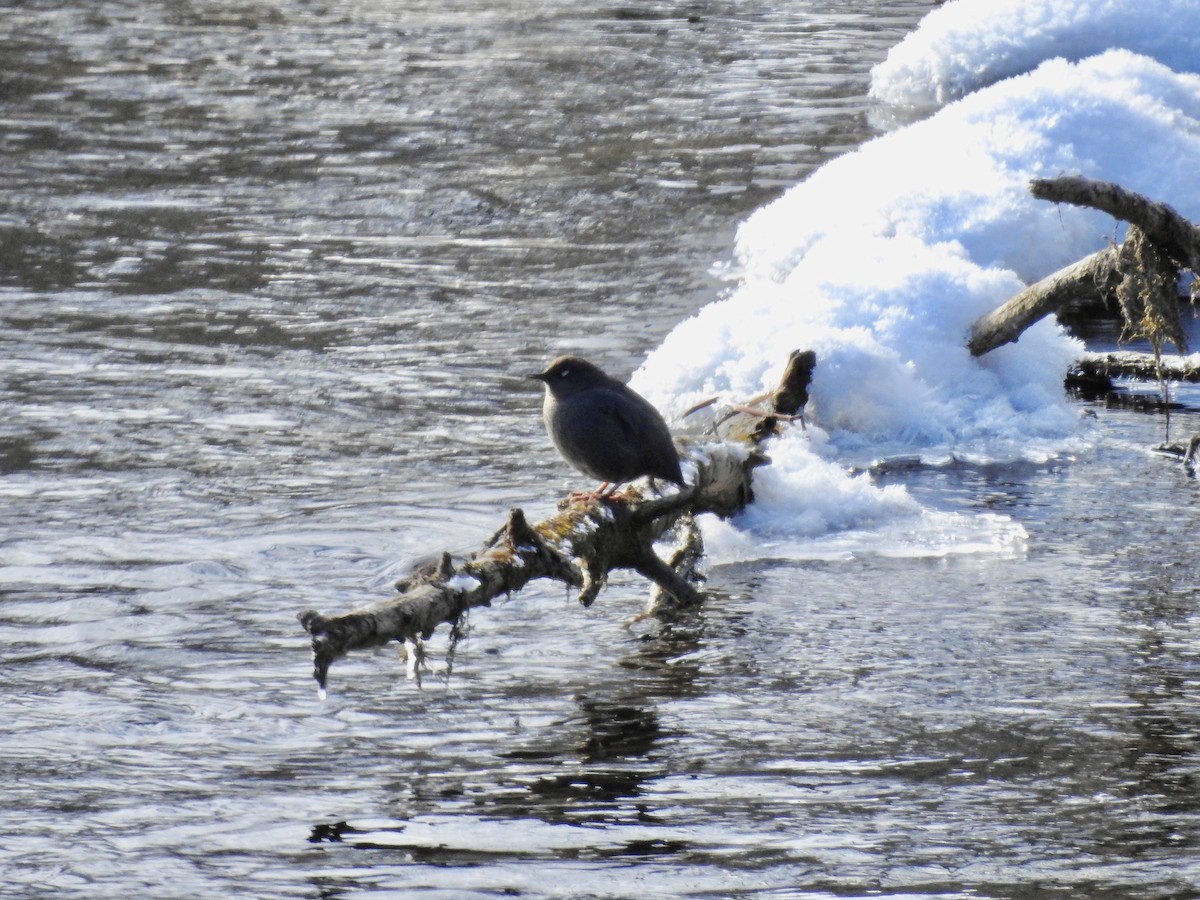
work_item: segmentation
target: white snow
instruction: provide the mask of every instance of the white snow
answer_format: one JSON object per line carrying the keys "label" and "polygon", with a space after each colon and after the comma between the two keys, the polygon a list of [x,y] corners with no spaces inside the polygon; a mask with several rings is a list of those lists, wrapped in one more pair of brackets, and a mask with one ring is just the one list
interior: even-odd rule
{"label": "white snow", "polygon": [[1200,32],[1194,22],[1200,10],[1194,0],[1106,0],[987,0],[957,0],[932,11],[872,72],[871,96],[886,103],[919,109],[940,106],[991,83],[1035,69],[1042,61],[1057,57],[1075,62],[1118,46],[1162,62],[1177,71],[1196,71],[1200,63]]}
{"label": "white snow", "polygon": [[444,586],[449,590],[463,593],[467,593],[478,589],[482,586],[482,582],[477,578],[471,575],[460,572],[444,582]]}
{"label": "white snow", "polygon": [[[1200,45],[1200,15],[1183,16],[1183,3],[1167,2],[1142,13],[1156,20],[1174,10],[1170,49],[1151,27],[1133,27],[1132,4],[1111,2],[976,3],[958,0],[932,13],[892,56],[910,61],[901,80],[891,58],[875,75],[887,97],[911,104],[984,85],[922,121],[886,135],[828,164],[744,222],[737,236],[738,281],[728,294],[677,327],[634,376],[633,386],[674,415],[716,394],[742,400],[773,387],[792,349],[814,349],[818,355],[805,431],[793,429],[769,448],[774,465],[757,473],[758,502],[730,527],[709,523],[707,537],[729,559],[761,554],[807,557],[873,552],[933,554],[1020,549],[1024,532],[1007,518],[925,508],[898,486],[883,488],[849,469],[881,457],[916,454],[927,460],[1045,460],[1079,451],[1089,443],[1088,426],[1061,389],[1065,368],[1082,348],[1051,321],[1043,321],[1012,344],[974,360],[964,347],[971,323],[1031,282],[1104,246],[1121,231],[1109,216],[1031,199],[1029,179],[1075,173],[1123,184],[1200,221],[1200,78],[1119,46],[1126,40],[1170,62],[1196,62]],[[975,78],[949,78],[947,59]],[[915,65],[925,41],[927,65]],[[1032,69],[997,82],[1011,70]]]}

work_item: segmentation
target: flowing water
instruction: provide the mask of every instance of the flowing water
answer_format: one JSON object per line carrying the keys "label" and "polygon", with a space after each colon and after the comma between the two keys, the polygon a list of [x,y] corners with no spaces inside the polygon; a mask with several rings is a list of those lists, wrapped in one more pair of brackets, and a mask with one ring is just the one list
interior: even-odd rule
{"label": "flowing water", "polygon": [[[705,610],[662,634],[621,628],[646,596],[639,579],[619,576],[589,611],[556,587],[532,588],[473,616],[450,675],[412,683],[392,648],[335,664],[328,701],[317,702],[298,609],[344,610],[382,597],[411,558],[442,548],[476,547],[516,504],[538,517],[577,482],[540,431],[539,396],[521,376],[560,352],[579,351],[626,375],[682,317],[717,295],[737,222],[818,165],[875,134],[865,96],[868,69],[932,6],[929,2],[631,3],[326,0],[30,3],[4,10],[0,55],[0,620],[7,688],[0,732],[2,894],[22,897],[687,896],[1190,897],[1199,891],[1200,571],[1190,551],[1200,506],[1197,483],[1146,448],[1162,438],[1158,417],[1096,407],[1103,438],[1092,452],[1044,465],[951,466],[883,475],[934,505],[1010,515],[1030,536],[1015,553],[743,563],[712,570]],[[1176,433],[1200,430],[1200,418],[1175,414]]]}

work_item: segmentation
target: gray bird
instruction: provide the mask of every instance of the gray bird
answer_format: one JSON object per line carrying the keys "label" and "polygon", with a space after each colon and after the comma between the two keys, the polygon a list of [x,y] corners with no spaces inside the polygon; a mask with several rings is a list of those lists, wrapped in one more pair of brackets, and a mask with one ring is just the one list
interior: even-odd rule
{"label": "gray bird", "polygon": [[582,358],[562,355],[551,362],[544,372],[529,375],[545,384],[543,416],[547,432],[565,460],[580,472],[604,482],[596,494],[607,498],[621,484],[642,476],[661,478],[681,486],[685,486],[677,451],[666,423],[651,404],[623,383]]}

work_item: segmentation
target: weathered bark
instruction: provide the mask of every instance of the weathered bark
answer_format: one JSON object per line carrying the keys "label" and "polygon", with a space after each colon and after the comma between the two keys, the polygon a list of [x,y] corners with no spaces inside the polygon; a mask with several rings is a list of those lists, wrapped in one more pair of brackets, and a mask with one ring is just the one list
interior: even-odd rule
{"label": "weathered bark", "polygon": [[[490,605],[492,598],[515,591],[536,579],[553,579],[578,589],[581,604],[591,605],[613,569],[628,568],[639,572],[659,587],[648,614],[665,616],[682,607],[696,606],[703,598],[691,581],[701,551],[692,517],[705,511],[728,517],[752,501],[751,472],[768,461],[757,447],[804,407],[816,354],[808,351],[793,355],[776,392],[750,402],[766,404],[760,409],[741,408],[713,425],[713,439],[691,443],[684,454],[697,472],[688,487],[672,494],[647,499],[644,490],[634,487],[626,489],[627,502],[564,502],[557,515],[531,526],[520,509],[511,510],[506,523],[475,554],[458,561],[446,553],[397,584],[399,595],[344,614],[326,616],[308,609],[297,616],[311,637],[315,678],[323,692],[330,664],[348,652],[388,643],[427,640],[442,623],[455,626],[469,609]],[[680,522],[691,535],[668,565],[653,549],[654,543]]]}
{"label": "weathered bark", "polygon": [[1115,184],[1085,178],[1081,176],[1065,176],[1052,179],[1036,179],[1031,182],[1031,193],[1038,199],[1094,208],[1108,213],[1114,217],[1138,226],[1150,240],[1163,249],[1179,267],[1200,273],[1200,229],[1165,203],[1157,202]]}
{"label": "weathered bark", "polygon": [[1015,342],[1026,329],[1049,314],[1057,312],[1071,304],[1101,297],[1113,289],[1120,278],[1116,268],[1118,248],[1105,248],[1031,285],[995,310],[976,321],[972,327],[968,347],[973,356],[980,356],[1006,343]]}
{"label": "weathered bark", "polygon": [[[977,357],[1009,342],[1015,342],[1025,330],[1040,319],[1086,299],[1116,296],[1121,300],[1129,333],[1147,333],[1144,319],[1159,320],[1170,315],[1165,300],[1148,314],[1145,307],[1131,309],[1130,299],[1152,293],[1163,295],[1164,290],[1147,291],[1146,284],[1152,282],[1159,286],[1178,282],[1178,272],[1139,272],[1148,254],[1139,247],[1143,237],[1166,256],[1174,266],[1198,271],[1200,264],[1200,230],[1165,204],[1154,201],[1110,183],[1074,176],[1031,181],[1031,191],[1036,198],[1097,208],[1132,224],[1130,236],[1122,247],[1111,247],[1100,251],[1037,282],[995,310],[979,319],[972,327],[967,347]],[[1179,330],[1170,331],[1169,324],[1163,338],[1180,341]],[[1147,334],[1158,347],[1162,343],[1153,332]]]}

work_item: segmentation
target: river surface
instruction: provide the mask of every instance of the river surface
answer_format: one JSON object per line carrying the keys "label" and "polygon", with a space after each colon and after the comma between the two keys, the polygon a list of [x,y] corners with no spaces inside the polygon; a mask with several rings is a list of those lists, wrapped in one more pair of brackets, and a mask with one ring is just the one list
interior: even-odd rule
{"label": "river surface", "polygon": [[[1200,891],[1200,568],[1194,555],[1200,485],[1149,448],[1163,437],[1159,416],[1094,406],[1102,437],[1088,453],[1042,465],[950,466],[882,476],[943,507],[1004,513],[1030,534],[1019,553],[744,563],[713,568],[702,613],[663,632],[622,628],[646,598],[639,578],[618,576],[588,611],[557,587],[534,587],[473,615],[450,672],[410,681],[396,649],[357,654],[333,667],[329,700],[318,702],[297,610],[342,611],[383,597],[414,556],[479,545],[516,504],[538,518],[579,481],[555,456],[540,426],[540,397],[521,376],[560,352],[578,351],[627,376],[674,324],[719,294],[737,222],[819,165],[877,133],[865,95],[869,69],[933,6],[929,2],[401,2],[325,0],[32,3],[4,10],[0,52],[0,625],[6,685],[0,727],[0,895],[19,897],[1196,897]],[[1175,434],[1200,430],[1199,404],[1183,393]],[[445,667],[445,637],[430,642],[434,667]]]}

